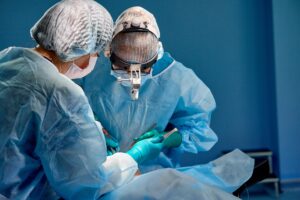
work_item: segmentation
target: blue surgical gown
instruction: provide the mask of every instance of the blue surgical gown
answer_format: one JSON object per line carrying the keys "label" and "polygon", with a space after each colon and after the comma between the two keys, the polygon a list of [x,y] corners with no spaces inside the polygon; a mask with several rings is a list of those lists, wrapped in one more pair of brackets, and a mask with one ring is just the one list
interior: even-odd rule
{"label": "blue surgical gown", "polygon": [[185,152],[189,152],[196,153],[200,151],[208,151],[217,141],[217,136],[210,127],[210,122],[211,114],[216,106],[214,98],[210,90],[196,75],[193,71],[182,64],[174,60],[169,53],[164,53],[163,57],[157,61],[153,67],[153,77],[149,79],[141,86],[138,100],[131,100],[130,93],[130,88],[119,83],[115,77],[111,75],[111,64],[109,60],[103,56],[99,60],[95,70],[89,75],[76,83],[82,86],[88,98],[92,108],[96,116],[104,127],[113,138],[119,142],[121,152],[128,150],[133,142],[133,138],[137,137],[154,127],[159,131],[163,131],[169,123],[176,127],[182,135],[183,141],[179,148],[166,151],[155,160],[139,166],[144,171],[149,171],[153,169],[169,167],[178,167],[180,164],[180,156]]}
{"label": "blue surgical gown", "polygon": [[211,112],[215,109],[216,105],[212,94],[208,87],[198,78],[192,70],[187,68],[182,64],[174,60],[169,53],[164,53],[163,57],[156,62],[152,70],[153,77],[149,79],[141,86],[138,100],[131,100],[130,93],[130,88],[118,83],[115,77],[111,75],[111,64],[109,60],[102,55],[95,70],[89,75],[83,79],[75,81],[82,86],[88,98],[94,113],[107,131],[120,145],[120,151],[126,152],[130,147],[134,138],[153,128],[163,131],[169,123],[178,128],[183,137],[183,141],[180,147],[166,150],[160,154],[158,158],[144,163],[138,167],[142,173],[148,172],[156,169],[169,168],[174,168],[204,184],[212,185],[228,192],[233,192],[251,176],[253,168],[253,160],[239,151],[235,151],[218,159],[218,163],[213,161],[206,164],[185,167],[181,167],[180,159],[185,151],[195,153],[209,150],[217,141],[217,136],[210,127]]}
{"label": "blue surgical gown", "polygon": [[103,137],[101,125],[95,122],[92,111],[81,88],[75,84],[68,78],[60,74],[55,66],[37,53],[32,50],[24,48],[11,47],[0,52],[0,194],[10,199],[56,199],[60,197],[67,199],[96,199],[105,193],[110,191],[133,178],[137,164],[131,157],[124,153],[106,158],[106,145]]}

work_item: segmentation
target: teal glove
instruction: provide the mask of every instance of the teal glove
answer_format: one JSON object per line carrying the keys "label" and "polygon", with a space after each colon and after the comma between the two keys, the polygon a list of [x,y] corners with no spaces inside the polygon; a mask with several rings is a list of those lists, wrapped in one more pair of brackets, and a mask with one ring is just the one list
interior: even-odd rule
{"label": "teal glove", "polygon": [[108,136],[106,135],[104,135],[105,137],[107,149],[107,156],[113,155],[115,153],[119,151],[119,144],[114,140]]}
{"label": "teal glove", "polygon": [[145,139],[150,138],[161,135],[164,135],[162,134],[155,129],[152,130],[147,132],[140,136],[141,137],[134,138],[134,141],[137,142]]}
{"label": "teal glove", "polygon": [[115,153],[119,151],[119,145],[117,141],[113,139],[107,131],[106,129],[102,128],[103,133],[106,141],[107,151],[107,156],[113,155]]}
{"label": "teal glove", "polygon": [[147,160],[149,160],[153,159],[157,157],[161,151],[163,147],[163,143],[162,142],[164,138],[162,137],[164,136],[157,136],[155,137],[144,139],[136,143],[127,153],[128,154],[139,164]]}
{"label": "teal glove", "polygon": [[[145,133],[139,137],[138,138],[134,138],[135,143],[136,142],[149,138],[151,138],[159,136],[163,136],[164,138],[164,139],[163,143],[164,147],[169,148],[174,148],[180,146],[180,145],[182,142],[182,136],[177,129],[173,129],[172,131],[168,132],[158,132],[158,131],[154,129],[150,131]],[[170,132],[172,132],[173,133],[169,135]]]}

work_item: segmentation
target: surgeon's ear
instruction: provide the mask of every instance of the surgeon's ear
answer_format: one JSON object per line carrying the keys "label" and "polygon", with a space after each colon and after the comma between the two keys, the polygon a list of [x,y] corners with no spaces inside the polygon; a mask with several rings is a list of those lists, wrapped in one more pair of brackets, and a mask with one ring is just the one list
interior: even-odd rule
{"label": "surgeon's ear", "polygon": [[110,58],[111,54],[111,51],[107,50],[104,51],[104,56],[108,58]]}

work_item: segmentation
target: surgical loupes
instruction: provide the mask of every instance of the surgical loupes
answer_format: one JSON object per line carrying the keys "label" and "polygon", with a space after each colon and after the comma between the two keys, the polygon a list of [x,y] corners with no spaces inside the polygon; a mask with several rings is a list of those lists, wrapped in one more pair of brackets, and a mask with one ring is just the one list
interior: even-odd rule
{"label": "surgical loupes", "polygon": [[131,85],[131,89],[130,93],[132,101],[133,100],[137,100],[139,96],[139,90],[141,83],[141,65],[139,64],[131,64],[129,70],[129,75],[130,75],[129,79],[123,79],[120,77],[118,77],[118,81],[120,82],[125,81],[130,81]]}

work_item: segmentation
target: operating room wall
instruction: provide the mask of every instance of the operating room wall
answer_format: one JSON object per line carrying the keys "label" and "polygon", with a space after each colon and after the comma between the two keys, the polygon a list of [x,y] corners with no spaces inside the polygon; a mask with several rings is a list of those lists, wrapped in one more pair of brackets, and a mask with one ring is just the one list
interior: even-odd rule
{"label": "operating room wall", "polygon": [[[299,24],[299,1],[295,0],[280,1],[262,0],[154,0],[144,0],[140,1],[130,0],[97,0],[110,11],[114,19],[127,7],[138,5],[145,7],[156,16],[161,32],[161,37],[165,50],[171,53],[174,58],[193,69],[198,76],[208,85],[215,97],[217,104],[217,108],[213,114],[211,125],[219,137],[219,141],[211,151],[194,155],[188,154],[182,159],[186,163],[191,162],[195,164],[201,162],[206,162],[220,155],[222,151],[236,148],[247,149],[269,148],[273,150],[275,167],[282,179],[300,178],[300,162],[297,145],[299,138],[299,128],[296,123],[300,118],[299,100],[300,96],[297,87],[300,81],[298,77],[300,60],[296,57],[299,52]],[[50,5],[54,4],[57,0],[42,1],[38,0],[19,1],[15,0],[0,0],[0,50],[10,45],[31,47],[35,44],[30,37],[29,30],[34,23]],[[290,14],[290,10],[294,4],[298,5],[297,10]],[[285,20],[292,21],[286,25]]]}
{"label": "operating room wall", "polygon": [[299,152],[300,130],[300,88],[299,90],[300,82],[300,0],[287,0],[289,1],[274,0],[273,4],[274,22],[274,36],[275,56],[276,78],[277,108],[278,116],[279,149],[281,176],[284,178],[286,182],[300,182],[300,157]]}

